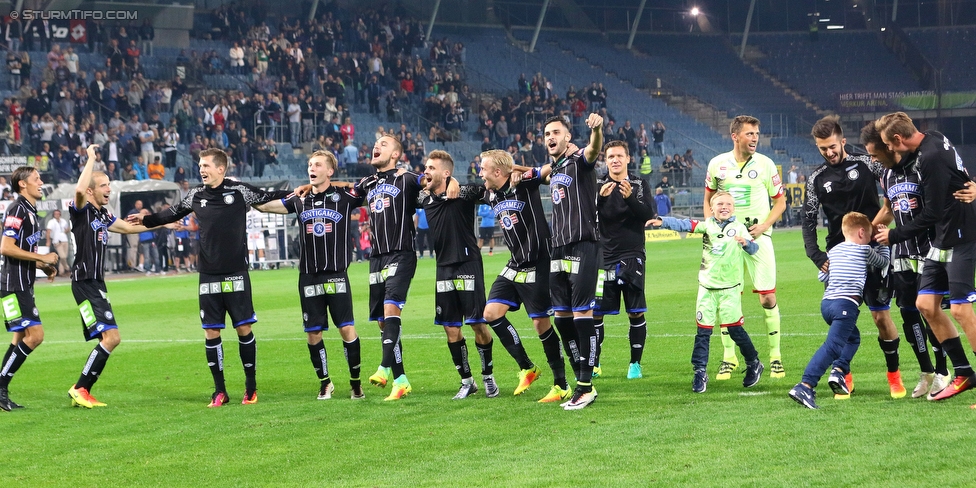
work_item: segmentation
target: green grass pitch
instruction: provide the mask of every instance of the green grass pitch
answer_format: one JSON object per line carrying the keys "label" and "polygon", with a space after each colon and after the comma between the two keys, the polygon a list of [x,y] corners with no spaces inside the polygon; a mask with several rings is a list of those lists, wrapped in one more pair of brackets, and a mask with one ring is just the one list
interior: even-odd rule
{"label": "green grass pitch", "polygon": [[[11,413],[0,412],[2,486],[214,486],[219,485],[326,486],[924,486],[971,486],[971,392],[941,403],[889,398],[883,361],[869,313],[861,314],[862,347],[853,364],[857,392],[847,401],[834,401],[824,381],[819,390],[820,411],[803,409],[786,396],[827,331],[818,311],[822,290],[813,265],[805,258],[799,231],[775,232],[786,379],[771,380],[766,373],[757,387],[744,391],[740,372],[727,382],[713,381],[722,346],[713,339],[708,392],[692,394],[690,361],[700,246],[691,240],[648,245],[648,333],[643,380],[627,380],[627,322],[624,315],[608,318],[598,402],[579,412],[565,412],[556,405],[536,403],[552,382],[540,344],[523,312],[511,313],[531,356],[546,373],[523,397],[513,397],[517,367],[496,340],[494,372],[504,393],[497,399],[450,400],[459,385],[441,329],[433,324],[433,260],[421,259],[404,314],[404,359],[414,392],[400,402],[382,402],[388,391],[366,385],[366,401],[348,400],[348,374],[337,331],[325,333],[336,394],[331,401],[316,401],[318,383],[311,368],[300,321],[296,270],[253,272],[260,403],[240,406],[244,380],[232,331],[225,331],[225,364],[232,403],[220,409],[205,409],[212,389],[198,316],[195,275],[113,280],[107,284],[123,337],[93,393],[109,407],[91,410],[70,407],[67,394],[93,344],[82,342],[78,314],[67,282],[37,284],[36,295],[47,338],[12,381],[12,397],[29,408]],[[350,267],[359,333],[363,341],[363,379],[373,372],[380,359],[379,332],[366,318],[366,263]],[[768,348],[757,298],[744,295],[745,324],[766,362]],[[903,377],[909,392],[917,380],[917,363],[904,340],[901,347]],[[508,258],[505,252],[484,259],[489,284]],[[473,369],[479,369],[470,328],[467,333]]]}

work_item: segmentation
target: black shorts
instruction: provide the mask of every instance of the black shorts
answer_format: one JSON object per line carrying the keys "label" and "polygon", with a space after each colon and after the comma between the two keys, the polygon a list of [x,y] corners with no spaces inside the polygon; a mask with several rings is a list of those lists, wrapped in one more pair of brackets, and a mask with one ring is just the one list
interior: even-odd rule
{"label": "black shorts", "polygon": [[889,310],[891,299],[890,278],[891,274],[890,270],[890,266],[883,270],[869,266],[867,272],[866,279],[862,295],[864,302],[872,312]]}
{"label": "black shorts", "polygon": [[42,325],[34,300],[33,290],[29,291],[0,291],[0,304],[2,308],[4,316],[6,329],[9,332],[19,332],[29,327]]}
{"label": "black shorts", "polygon": [[72,281],[71,287],[75,300],[78,305],[83,329],[83,334],[86,341],[99,338],[104,330],[118,328],[107,293],[104,281],[94,280],[87,280],[83,281]]}
{"label": "black shorts", "polygon": [[561,311],[583,312],[591,310],[595,307],[595,297],[598,272],[601,267],[602,255],[600,243],[595,241],[582,241],[555,248],[554,247],[550,264],[550,292],[553,308],[557,312]]}
{"label": "black shorts", "polygon": [[329,324],[326,314],[331,315],[333,325],[340,328],[354,324],[353,311],[353,302],[347,272],[321,272],[313,274],[300,274],[298,283],[303,317],[304,332],[313,332],[328,330]]}
{"label": "black shorts", "polygon": [[947,250],[931,249],[924,263],[919,283],[919,294],[950,295],[950,304],[972,303],[976,300],[976,289],[974,289],[974,272],[976,272],[976,243],[964,243]]}
{"label": "black shorts", "polygon": [[495,229],[493,225],[493,227],[479,227],[479,239],[485,240],[489,240],[494,238]]}
{"label": "black shorts", "polygon": [[470,261],[449,266],[440,266],[436,267],[435,324],[448,327],[459,327],[465,324],[485,323],[483,316],[485,304],[485,289],[483,267],[481,259]]}
{"label": "black shorts", "polygon": [[892,291],[896,299],[896,303],[899,308],[905,310],[917,311],[916,304],[920,274],[918,273],[919,267],[924,261],[912,258],[892,258],[893,272],[891,275],[891,285]]}
{"label": "black shorts", "polygon": [[381,321],[384,317],[384,304],[393,304],[402,309],[405,304],[410,284],[416,270],[417,256],[413,251],[398,251],[376,256],[371,256],[369,260],[369,275],[370,291],[369,300],[370,314],[369,321]]}
{"label": "black shorts", "polygon": [[490,290],[487,303],[501,303],[507,305],[512,310],[518,310],[523,303],[529,318],[539,318],[551,316],[553,312],[551,299],[549,293],[549,274],[547,270],[549,263],[549,256],[541,256],[535,266],[518,268],[511,263],[502,270],[495,280]]}
{"label": "black shorts", "polygon": [[644,292],[645,284],[645,259],[636,257],[623,260],[609,266],[605,264],[599,273],[596,291],[596,309],[594,313],[601,316],[619,314],[621,293],[623,295],[626,313],[644,313],[647,309],[646,300]]}
{"label": "black shorts", "polygon": [[199,278],[199,300],[202,325],[203,329],[225,329],[225,316],[230,315],[233,327],[251,324],[257,321],[256,315],[253,308],[251,284],[247,270],[236,273],[225,275],[212,275],[200,273]]}

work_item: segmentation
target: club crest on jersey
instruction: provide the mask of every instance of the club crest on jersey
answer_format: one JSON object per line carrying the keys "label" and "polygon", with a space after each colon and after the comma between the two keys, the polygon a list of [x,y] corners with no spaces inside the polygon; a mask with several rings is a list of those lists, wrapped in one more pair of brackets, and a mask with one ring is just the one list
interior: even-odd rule
{"label": "club crest on jersey", "polygon": [[736,229],[733,228],[726,231],[726,235],[731,238],[735,236],[737,232],[736,233]]}
{"label": "club crest on jersey", "polygon": [[751,179],[756,179],[758,176],[758,172],[755,170],[750,170],[748,173],[748,177]]}
{"label": "club crest on jersey", "polygon": [[859,174],[857,170],[855,169],[851,169],[847,174],[848,178],[851,180],[855,180],[858,178]]}
{"label": "club crest on jersey", "polygon": [[338,193],[334,193],[330,196],[330,200],[333,202],[338,202],[340,198],[339,194]]}
{"label": "club crest on jersey", "polygon": [[313,223],[306,224],[306,233],[312,234],[318,237],[322,236],[333,231],[333,225],[330,221],[329,223],[323,222],[315,222]]}
{"label": "club crest on jersey", "polygon": [[517,213],[511,212],[507,212],[501,216],[500,221],[501,226],[506,230],[512,230],[515,224],[519,222],[517,215]]}
{"label": "club crest on jersey", "polygon": [[915,198],[900,198],[894,202],[894,207],[900,212],[905,213],[909,213],[913,209],[918,208],[918,200]]}
{"label": "club crest on jersey", "polygon": [[234,203],[235,199],[233,194],[226,194],[223,196],[223,200],[225,204],[230,205]]}
{"label": "club crest on jersey", "polygon": [[382,198],[377,198],[372,202],[371,206],[372,210],[376,213],[381,213],[386,208],[390,207],[391,204],[390,197],[380,197]]}
{"label": "club crest on jersey", "polygon": [[552,187],[552,200],[553,204],[559,204],[564,197],[565,199],[565,189],[561,188]]}

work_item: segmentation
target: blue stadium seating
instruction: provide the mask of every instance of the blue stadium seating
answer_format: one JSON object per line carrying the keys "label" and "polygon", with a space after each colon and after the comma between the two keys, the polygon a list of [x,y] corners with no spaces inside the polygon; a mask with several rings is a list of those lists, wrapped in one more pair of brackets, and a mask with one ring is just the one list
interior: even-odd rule
{"label": "blue stadium seating", "polygon": [[[972,46],[976,45],[976,27],[945,27],[937,28],[905,29],[905,31],[937,69],[942,68],[943,91],[969,91],[976,90],[976,59],[971,54]],[[940,35],[943,41],[944,49],[940,54]]]}
{"label": "blue stadium seating", "polygon": [[831,31],[820,33],[817,41],[811,41],[807,33],[758,33],[750,35],[749,43],[759,48],[766,56],[757,62],[770,73],[825,109],[832,110],[836,108],[839,93],[862,92],[916,91],[920,89],[920,85],[881,42],[877,33],[865,31]]}

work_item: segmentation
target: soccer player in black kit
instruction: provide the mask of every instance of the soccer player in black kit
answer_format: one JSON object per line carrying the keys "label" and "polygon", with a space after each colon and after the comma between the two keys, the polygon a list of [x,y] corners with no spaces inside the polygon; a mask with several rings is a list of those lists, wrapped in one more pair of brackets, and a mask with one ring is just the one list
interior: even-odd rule
{"label": "soccer player in black kit", "polygon": [[[827,219],[826,251],[845,240],[840,223],[848,212],[859,212],[873,220],[881,209],[877,194],[877,183],[883,175],[884,168],[865,154],[852,154],[848,152],[842,128],[836,116],[829,116],[821,119],[812,127],[811,134],[824,160],[823,164],[813,171],[808,179],[802,215],[802,232],[807,255],[821,271],[827,272],[829,265],[826,252],[820,250],[816,231],[821,207]],[[863,294],[864,300],[878,329],[878,341],[886,361],[889,389],[891,398],[903,398],[906,394],[899,367],[899,336],[890,314],[891,293],[887,276],[889,271],[869,267]],[[846,378],[848,392],[853,388],[850,371],[841,371]],[[846,399],[849,393],[835,391],[835,398]]]}
{"label": "soccer player in black kit", "polygon": [[[923,320],[916,306],[920,273],[923,269],[924,260],[931,247],[931,232],[927,232],[893,245],[891,252],[892,271],[891,276],[892,287],[902,317],[905,337],[912,346],[920,367],[920,378],[912,393],[913,399],[940,392],[949,382],[946,357],[930,326]],[[899,227],[906,225],[920,215],[924,207],[921,180],[914,157],[902,158],[887,148],[877,130],[873,120],[861,130],[861,142],[870,156],[886,168],[881,182],[884,204],[872,223],[877,227],[887,228],[892,221]],[[927,337],[935,356],[934,366],[926,344]]]}
{"label": "soccer player in black kit", "polygon": [[[504,332],[508,330],[513,338],[518,338],[518,333],[506,316],[509,310],[524,307],[543,345],[543,349],[553,374],[553,387],[539,402],[550,403],[568,399],[571,393],[567,382],[564,358],[560,349],[560,339],[550,322],[552,308],[548,285],[551,248],[549,227],[542,205],[539,188],[542,182],[539,178],[514,184],[513,180],[523,173],[514,171],[513,157],[504,150],[490,150],[481,154],[482,162],[480,174],[487,191],[481,200],[490,206],[501,225],[505,241],[511,252],[511,258],[496,278],[490,290],[483,317],[501,339],[505,340]],[[520,363],[519,384],[514,393],[519,396],[540,376],[539,368]]]}
{"label": "soccer player in black kit", "polygon": [[930,248],[923,265],[916,304],[917,308],[928,322],[954,367],[954,377],[950,384],[934,395],[929,395],[929,400],[944,400],[976,386],[976,377],[966,355],[957,330],[941,308],[942,297],[949,293],[951,314],[966,334],[972,349],[976,353],[976,315],[973,310],[973,303],[976,299],[974,276],[976,272],[976,206],[956,200],[953,193],[965,189],[970,180],[960,157],[947,137],[936,131],[919,132],[908,115],[904,111],[885,115],[875,123],[885,145],[904,159],[915,156],[924,198],[924,209],[912,222],[894,229],[880,229],[874,239],[883,244],[896,244],[905,240],[934,230]]}
{"label": "soccer player in black kit", "polygon": [[199,299],[201,319],[206,338],[206,356],[216,386],[209,407],[220,407],[229,401],[224,380],[221,329],[225,328],[225,316],[229,314],[239,340],[239,350],[245,374],[245,391],[242,404],[255,404],[258,398],[255,376],[256,344],[251,325],[258,320],[253,309],[251,283],[249,279],[246,240],[246,215],[250,207],[286,197],[290,192],[266,192],[245,183],[225,180],[228,161],[226,153],[218,149],[208,149],[201,152],[198,166],[203,186],[192,188],[184,199],[173,207],[151,215],[133,214],[126,219],[131,223],[154,227],[179,220],[194,211],[199,223],[200,240],[199,265]]}
{"label": "soccer player in black kit", "polygon": [[642,378],[641,360],[646,336],[646,322],[644,316],[647,307],[644,290],[646,258],[644,228],[646,222],[655,216],[655,205],[649,183],[627,172],[630,159],[627,141],[610,141],[604,148],[608,171],[607,177],[596,181],[600,189],[597,204],[599,215],[599,226],[602,245],[602,263],[596,292],[597,304],[594,314],[595,328],[598,338],[598,348],[602,348],[604,334],[603,319],[605,315],[615,315],[619,313],[621,295],[624,300],[624,306],[630,324],[629,337],[631,355],[627,375],[628,379]]}
{"label": "soccer player in black kit", "polygon": [[347,271],[351,259],[350,216],[362,204],[363,196],[349,190],[337,188],[330,183],[337,166],[334,155],[327,151],[316,151],[309,157],[307,170],[312,190],[303,197],[295,195],[256,206],[259,211],[274,213],[294,213],[298,215],[300,237],[300,271],[298,287],[302,308],[304,330],[307,334],[311,362],[320,382],[318,400],[330,400],[335,387],[329,375],[327,353],[321,334],[328,329],[328,314],[339,331],[350,372],[351,399],[365,399],[360,380],[361,358],[360,341],[354,325],[352,296]]}
{"label": "soccer player in black kit", "polygon": [[403,151],[399,140],[391,136],[382,136],[374,145],[371,163],[377,172],[360,180],[355,187],[356,194],[365,195],[370,214],[371,232],[371,246],[369,274],[370,291],[369,298],[370,319],[378,322],[382,332],[382,359],[379,368],[368,380],[375,385],[384,388],[392,376],[393,382],[391,392],[384,400],[395,401],[413,391],[404,371],[401,338],[401,311],[405,303],[410,284],[416,270],[415,229],[412,220],[421,188],[421,176],[411,172],[398,172],[395,166]]}
{"label": "soccer player in black kit", "polygon": [[578,351],[577,385],[570,400],[561,405],[567,410],[583,409],[595,400],[596,393],[591,384],[593,368],[599,363],[597,337],[594,326],[593,311],[595,307],[596,282],[601,262],[596,203],[598,188],[596,182],[595,163],[601,150],[603,138],[603,118],[597,114],[590,114],[585,122],[591,131],[587,148],[571,151],[569,147],[572,137],[571,128],[565,118],[556,115],[545,122],[544,137],[551,162],[540,169],[527,171],[527,178],[542,177],[549,182],[553,201],[552,222],[552,238],[553,252],[550,264],[550,293],[556,317],[556,327],[564,342],[569,341]]}
{"label": "soccer player in black kit", "polygon": [[483,379],[487,397],[495,397],[500,393],[493,377],[492,358],[492,336],[483,318],[485,295],[483,264],[474,231],[474,219],[477,202],[483,192],[483,187],[463,186],[458,199],[448,199],[446,195],[448,183],[452,177],[454,163],[452,157],[444,151],[436,150],[428,154],[424,174],[424,191],[420,193],[418,204],[424,208],[430,229],[429,237],[435,252],[436,265],[435,323],[444,327],[453,362],[461,377],[461,386],[454,399],[463,399],[477,392],[479,388],[473,378],[468,360],[467,347],[462,330],[464,324],[470,325],[475,333],[475,342],[481,359]]}
{"label": "soccer player in black kit", "polygon": [[110,182],[106,173],[94,171],[98,146],[90,145],[87,150],[88,159],[75,188],[75,196],[68,209],[76,245],[76,252],[71,274],[73,295],[79,307],[85,341],[98,339],[98,343],[89,355],[78,380],[68,391],[73,406],[92,408],[96,406],[106,406],[91,395],[91,389],[100,376],[112,352],[120,344],[120,336],[115,316],[108,298],[104,277],[104,260],[109,238],[108,231],[124,234],[132,234],[149,230],[141,225],[132,225],[115,217],[107,207],[110,193]]}
{"label": "soccer player in black kit", "polygon": [[0,409],[7,411],[23,407],[10,399],[8,390],[11,380],[27,358],[43,342],[44,332],[38,310],[34,303],[33,286],[38,262],[51,281],[55,275],[58,258],[57,253],[37,254],[37,247],[44,230],[39,224],[36,212],[36,201],[44,196],[41,190],[43,183],[36,168],[23,166],[14,170],[11,177],[11,186],[19,196],[7,209],[3,217],[3,235],[0,240],[0,298],[7,331],[12,333],[12,341],[0,363]]}

